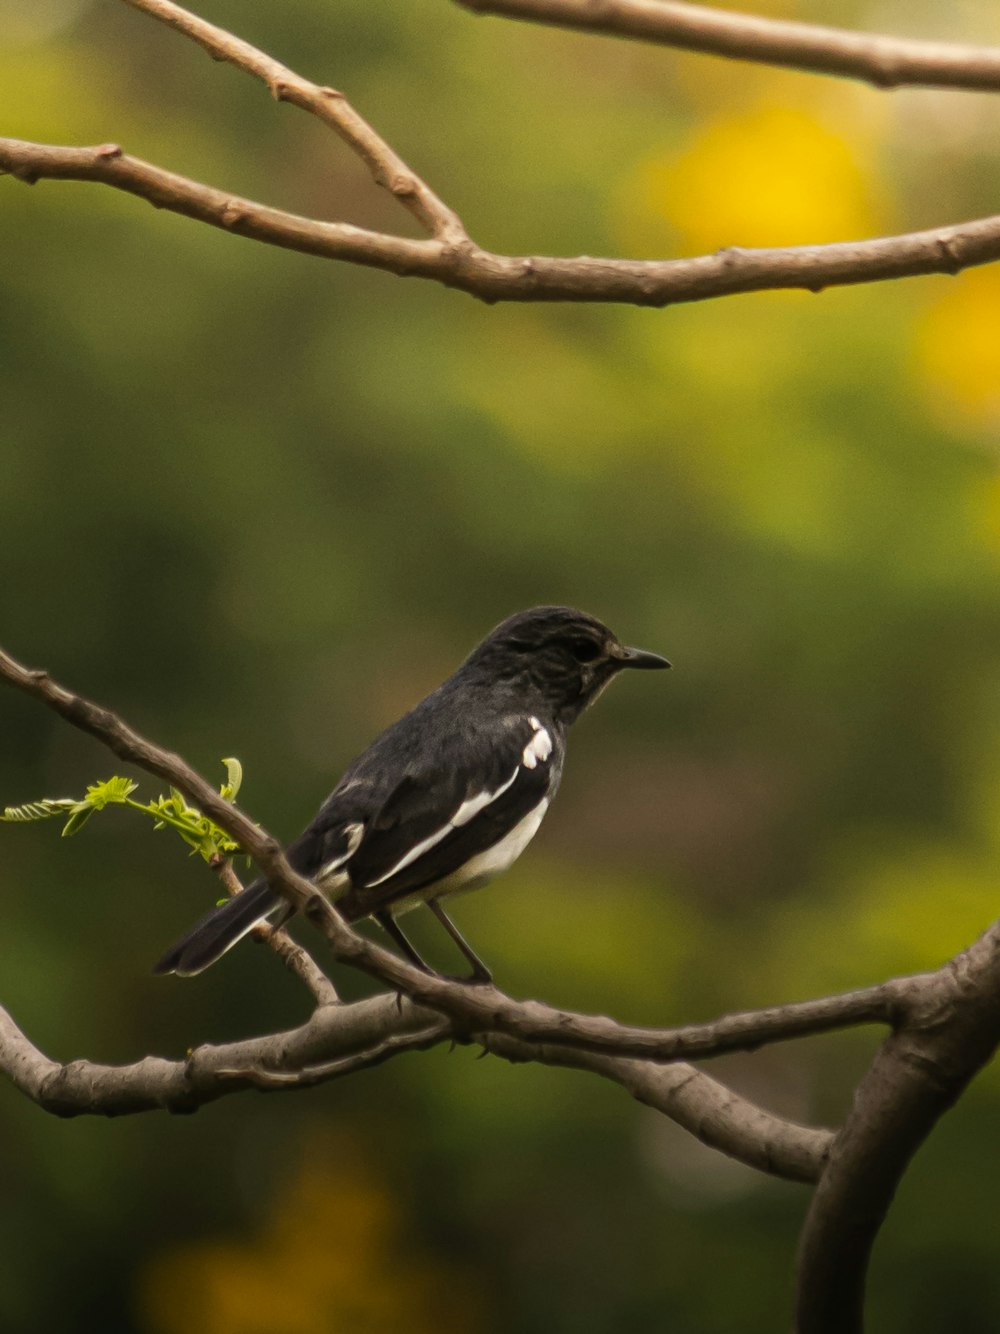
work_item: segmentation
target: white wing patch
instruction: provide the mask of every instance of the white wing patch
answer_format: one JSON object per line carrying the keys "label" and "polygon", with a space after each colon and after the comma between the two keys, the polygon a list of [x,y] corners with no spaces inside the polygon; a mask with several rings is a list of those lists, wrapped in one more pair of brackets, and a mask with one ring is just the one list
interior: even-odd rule
{"label": "white wing patch", "polygon": [[356,851],[361,841],[364,831],[363,823],[354,822],[345,826],[343,831],[348,838],[346,850],[320,868],[315,878],[318,883],[328,880],[338,872]]}
{"label": "white wing patch", "polygon": [[508,780],[492,792],[483,792],[463,802],[449,822],[410,849],[393,867],[376,880],[368,882],[365,888],[372,888],[384,882],[428,851],[455,829],[467,823],[490,804],[501,796],[514,782],[520,770],[519,765]]}
{"label": "white wing patch", "polygon": [[548,759],[552,752],[552,740],[549,733],[535,716],[530,716],[529,721],[534,729],[533,735],[526,745],[522,755],[522,762],[526,768],[534,769],[539,762],[543,762]]}
{"label": "white wing patch", "polygon": [[519,767],[516,767],[510,778],[492,793],[485,792],[464,801],[450,821],[450,827],[457,828],[467,823],[478,813],[498,798],[511,787],[519,772]]}

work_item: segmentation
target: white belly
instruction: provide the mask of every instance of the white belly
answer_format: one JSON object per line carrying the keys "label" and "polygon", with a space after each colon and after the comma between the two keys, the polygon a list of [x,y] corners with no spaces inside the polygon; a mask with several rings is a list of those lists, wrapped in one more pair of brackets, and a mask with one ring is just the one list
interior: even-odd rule
{"label": "white belly", "polygon": [[431,888],[437,893],[450,893],[460,889],[470,889],[479,887],[507,869],[522,853],[536,833],[548,807],[548,798],[544,798],[535,808],[521,819],[500,842],[474,857],[450,877]]}
{"label": "white belly", "polygon": [[451,875],[391,904],[392,915],[397,916],[431,899],[479,888],[507,869],[522,853],[536,833],[550,802],[547,796],[496,844],[472,858]]}

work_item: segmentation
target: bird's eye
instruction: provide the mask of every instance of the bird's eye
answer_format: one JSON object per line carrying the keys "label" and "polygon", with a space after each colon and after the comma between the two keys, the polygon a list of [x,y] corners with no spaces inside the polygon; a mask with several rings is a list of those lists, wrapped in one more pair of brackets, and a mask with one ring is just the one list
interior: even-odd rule
{"label": "bird's eye", "polygon": [[570,641],[570,648],[575,658],[580,662],[588,662],[593,660],[600,654],[600,647],[591,639],[582,637]]}

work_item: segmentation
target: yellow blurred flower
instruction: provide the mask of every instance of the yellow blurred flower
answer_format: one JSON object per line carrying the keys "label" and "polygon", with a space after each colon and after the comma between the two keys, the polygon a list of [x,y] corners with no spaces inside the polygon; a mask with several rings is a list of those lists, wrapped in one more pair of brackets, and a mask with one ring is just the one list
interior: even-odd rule
{"label": "yellow blurred flower", "polygon": [[[650,221],[668,225],[680,238],[683,249],[698,252],[728,246],[778,246],[852,239],[880,230],[876,187],[855,146],[809,111],[788,106],[766,105],[706,123],[681,153],[645,162],[624,186],[622,202],[627,210],[636,210]],[[622,222],[626,234],[633,230],[626,216]]]}
{"label": "yellow blurred flower", "polygon": [[955,278],[928,307],[916,328],[915,351],[915,368],[929,402],[947,418],[956,410],[978,422],[988,424],[1000,421],[1000,267],[990,265],[969,270]]}
{"label": "yellow blurred flower", "polygon": [[142,1329],[153,1334],[399,1334],[429,1334],[444,1329],[478,1330],[475,1294],[462,1278],[406,1244],[399,1212],[388,1192],[348,1143],[331,1144],[313,1141],[278,1199],[273,1215],[257,1237],[240,1240],[211,1239],[182,1246],[154,1258],[142,1276],[139,1298]]}

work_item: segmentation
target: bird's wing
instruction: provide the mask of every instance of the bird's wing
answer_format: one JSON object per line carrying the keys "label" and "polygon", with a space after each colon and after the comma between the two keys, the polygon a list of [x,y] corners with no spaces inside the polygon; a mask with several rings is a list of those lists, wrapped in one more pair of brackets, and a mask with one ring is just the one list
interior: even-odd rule
{"label": "bird's wing", "polygon": [[560,755],[549,730],[535,717],[509,717],[486,738],[464,735],[435,751],[435,758],[422,764],[413,757],[382,801],[373,804],[362,820],[356,804],[364,783],[363,775],[327,806],[346,812],[353,791],[355,802],[350,820],[341,816],[332,829],[328,821],[323,854],[328,873],[341,881],[337,904],[350,919],[365,916],[452,875],[474,857],[500,843],[511,830],[552,795],[559,778]]}

